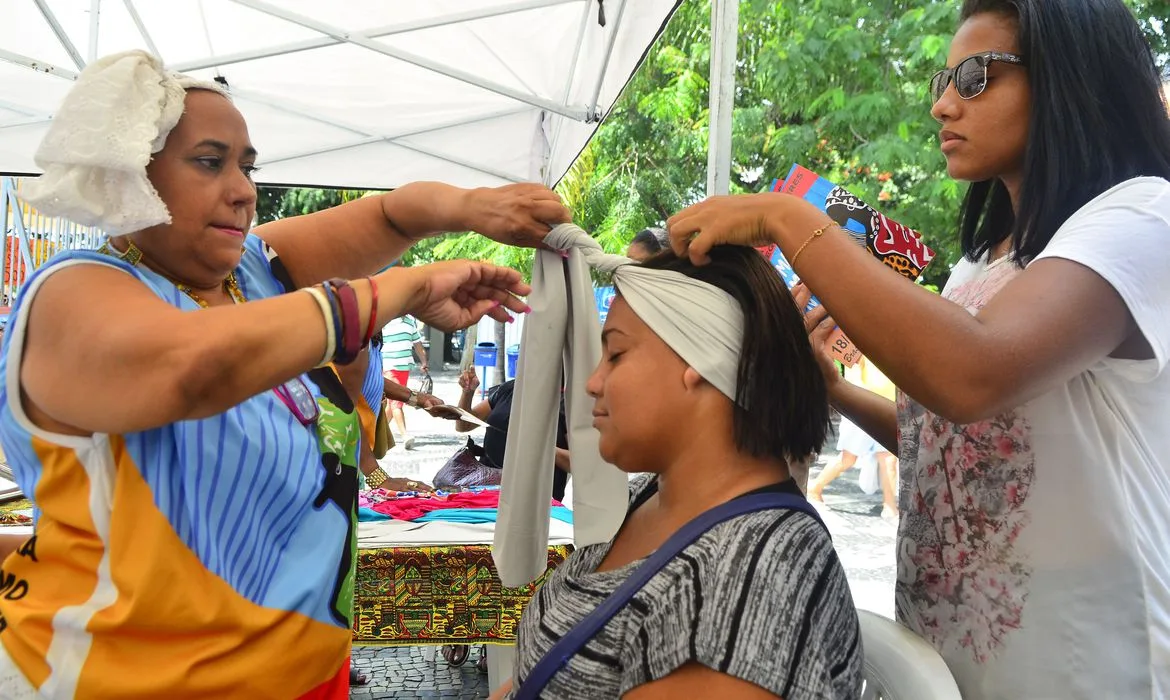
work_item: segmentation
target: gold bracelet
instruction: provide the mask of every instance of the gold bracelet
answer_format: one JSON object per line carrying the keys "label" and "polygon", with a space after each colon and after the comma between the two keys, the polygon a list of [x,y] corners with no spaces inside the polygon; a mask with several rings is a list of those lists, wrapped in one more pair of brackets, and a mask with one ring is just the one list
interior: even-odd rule
{"label": "gold bracelet", "polygon": [[798,249],[789,262],[790,266],[795,266],[796,261],[799,256],[814,239],[820,237],[830,228],[836,225],[836,222],[831,222],[814,231]]}
{"label": "gold bracelet", "polygon": [[385,471],[380,466],[377,467],[368,474],[365,477],[367,489],[371,489],[376,488],[383,483],[389,478]]}

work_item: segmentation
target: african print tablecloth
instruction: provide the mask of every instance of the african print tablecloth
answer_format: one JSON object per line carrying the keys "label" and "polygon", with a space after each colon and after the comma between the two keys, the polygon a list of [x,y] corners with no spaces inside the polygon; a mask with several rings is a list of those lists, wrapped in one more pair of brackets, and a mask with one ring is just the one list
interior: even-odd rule
{"label": "african print tablecloth", "polygon": [[[529,600],[551,571],[564,562],[573,549],[568,545],[549,546],[547,572],[535,582],[521,588],[503,588],[496,572],[489,545],[453,545],[426,547],[405,547],[359,550],[355,590],[354,643],[362,645],[403,646],[423,644],[510,644],[515,642],[517,624]],[[26,524],[32,520],[18,512],[33,507],[30,501],[22,499],[0,504],[0,526]]]}
{"label": "african print tablecloth", "polygon": [[540,579],[524,587],[504,588],[493,565],[490,545],[455,545],[447,546],[390,548],[359,551],[355,590],[354,643],[359,645],[402,646],[425,644],[510,644],[515,643],[518,621],[529,600],[551,571],[564,562],[573,548],[567,545],[555,545],[548,548],[548,568]]}

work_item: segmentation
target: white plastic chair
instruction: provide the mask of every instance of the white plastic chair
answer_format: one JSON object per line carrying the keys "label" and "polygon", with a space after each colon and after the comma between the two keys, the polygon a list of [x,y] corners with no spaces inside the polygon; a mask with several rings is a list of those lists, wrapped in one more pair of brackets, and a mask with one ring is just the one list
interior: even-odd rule
{"label": "white plastic chair", "polygon": [[931,646],[904,626],[870,611],[858,610],[864,651],[863,675],[865,684],[861,700],[961,700],[960,692],[944,660]]}

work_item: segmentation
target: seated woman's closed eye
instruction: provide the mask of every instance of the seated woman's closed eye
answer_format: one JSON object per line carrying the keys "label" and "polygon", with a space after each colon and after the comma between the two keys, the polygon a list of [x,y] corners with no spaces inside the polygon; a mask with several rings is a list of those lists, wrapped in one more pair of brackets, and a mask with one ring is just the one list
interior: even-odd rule
{"label": "seated woman's closed eye", "polygon": [[[804,500],[787,470],[788,456],[815,453],[827,437],[829,414],[825,385],[809,346],[798,308],[770,266],[751,249],[715,248],[711,264],[698,268],[668,252],[614,275],[618,292],[603,330],[602,359],[586,386],[594,401],[593,418],[603,459],[633,474],[627,519],[612,542],[580,548],[541,588],[520,623],[514,697],[522,697],[542,658],[656,551],[670,551],[669,540],[692,520],[730,503],[764,494],[784,494]],[[861,645],[858,621],[846,580],[825,528],[816,517],[797,508],[771,507],[723,519],[680,550],[538,690],[544,698],[624,697],[636,700],[664,697],[854,698],[861,692]]]}

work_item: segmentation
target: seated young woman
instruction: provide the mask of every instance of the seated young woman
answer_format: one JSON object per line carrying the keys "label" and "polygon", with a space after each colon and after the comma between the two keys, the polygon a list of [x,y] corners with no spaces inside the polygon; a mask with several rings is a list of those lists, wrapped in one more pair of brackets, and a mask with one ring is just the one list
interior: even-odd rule
{"label": "seated young woman", "polygon": [[[825,384],[811,349],[799,310],[774,270],[752,249],[726,247],[711,250],[711,263],[699,268],[667,251],[642,264],[674,288],[656,300],[624,290],[621,271],[614,276],[618,292],[603,330],[602,361],[588,381],[602,457],[628,473],[646,473],[632,480],[627,518],[612,542],[580,548],[543,585],[521,619],[514,679],[498,690],[495,697],[514,697],[549,650],[623,583],[640,564],[689,521],[722,504],[754,494],[777,492],[804,498],[788,471],[788,456],[816,453],[826,439],[830,419]],[[774,508],[741,515],[715,525],[679,553],[625,604],[539,691],[543,699],[616,698],[651,700],[658,698],[857,698],[861,689],[862,652],[858,618],[843,570],[824,525],[803,510]],[[705,321],[719,327],[703,338]]]}
{"label": "seated young woman", "polygon": [[[472,405],[474,395],[479,386],[479,380],[473,367],[462,372],[458,381],[461,391],[459,407],[470,412],[489,426],[484,434],[483,443],[485,461],[492,467],[503,469],[515,387],[515,379],[506,381],[489,389],[485,399],[476,404]],[[552,499],[563,502],[571,469],[571,461],[568,445],[564,403],[562,400],[559,413],[554,453]],[[470,432],[477,427],[474,423],[456,419],[455,428],[460,433]]]}

